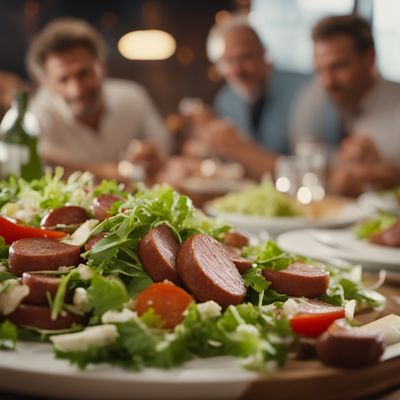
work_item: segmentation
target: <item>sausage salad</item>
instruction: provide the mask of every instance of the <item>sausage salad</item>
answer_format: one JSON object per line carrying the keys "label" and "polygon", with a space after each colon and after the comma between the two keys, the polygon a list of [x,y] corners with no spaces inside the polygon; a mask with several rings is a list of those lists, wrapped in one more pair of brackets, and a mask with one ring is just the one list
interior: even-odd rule
{"label": "sausage salad", "polygon": [[[193,358],[229,355],[242,358],[244,367],[259,371],[266,371],[284,364],[289,354],[295,354],[303,338],[314,340],[322,361],[343,367],[361,365],[353,359],[330,359],[344,346],[360,345],[360,353],[371,347],[373,355],[364,364],[378,362],[385,346],[380,332],[364,334],[352,330],[352,315],[345,312],[348,302],[357,301],[356,309],[382,307],[385,300],[379,293],[366,289],[363,285],[359,266],[336,267],[285,252],[272,241],[254,244],[245,236],[224,223],[210,218],[194,208],[190,200],[167,186],[141,187],[134,193],[125,192],[114,182],[102,182],[98,187],[83,173],[64,183],[57,174],[29,184],[8,182],[0,188],[3,193],[11,193],[7,201],[0,205],[5,228],[0,224],[1,247],[0,288],[0,347],[26,337],[27,332],[50,341],[56,357],[64,358],[82,368],[91,363],[105,362],[131,369],[139,369],[147,366],[171,368]],[[22,195],[28,190],[39,203],[31,200],[28,206]],[[335,320],[339,325],[341,330],[331,327]]]}

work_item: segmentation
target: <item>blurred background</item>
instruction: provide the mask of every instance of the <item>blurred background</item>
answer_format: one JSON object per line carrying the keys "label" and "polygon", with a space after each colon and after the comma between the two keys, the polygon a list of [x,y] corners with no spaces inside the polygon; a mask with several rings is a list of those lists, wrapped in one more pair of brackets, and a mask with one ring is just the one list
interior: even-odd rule
{"label": "blurred background", "polygon": [[[222,82],[206,56],[205,43],[208,31],[213,24],[233,12],[249,13],[250,19],[259,32],[270,52],[274,63],[279,69],[312,74],[310,29],[317,19],[329,14],[344,14],[356,11],[372,23],[376,42],[380,72],[388,79],[400,82],[400,53],[397,48],[400,41],[400,2],[396,0],[244,0],[204,0],[191,2],[184,0],[98,0],[90,2],[71,0],[16,0],[0,2],[1,49],[0,70],[13,72],[28,80],[24,64],[24,58],[31,39],[48,21],[61,16],[72,16],[86,19],[98,29],[106,40],[109,47],[109,72],[111,76],[138,81],[146,87],[163,115],[175,112],[182,97],[198,97],[210,104]],[[127,60],[118,48],[119,40],[127,33],[142,29],[155,29],[165,31],[171,35],[175,42],[165,60]]]}

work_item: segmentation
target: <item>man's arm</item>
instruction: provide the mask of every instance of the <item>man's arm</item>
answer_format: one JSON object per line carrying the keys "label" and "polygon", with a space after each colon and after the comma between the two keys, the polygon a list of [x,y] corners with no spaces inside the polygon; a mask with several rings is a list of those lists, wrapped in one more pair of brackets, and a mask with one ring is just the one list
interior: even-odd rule
{"label": "man's arm", "polygon": [[247,176],[260,180],[264,173],[271,173],[274,171],[277,155],[263,150],[253,142],[238,131],[229,121],[221,119],[215,119],[202,127],[198,135],[218,157],[239,163],[244,167]]}
{"label": "man's arm", "polygon": [[364,135],[354,135],[344,140],[338,154],[338,165],[331,171],[330,178],[330,188],[333,192],[344,195],[356,196],[367,190],[379,190],[389,188],[400,184],[400,167],[387,161],[382,158],[373,141],[368,137]]}
{"label": "man's arm", "polygon": [[120,182],[127,184],[131,183],[132,181],[126,177],[121,175],[118,171],[118,164],[115,162],[87,163],[78,163],[63,159],[53,155],[45,155],[47,156],[42,156],[42,160],[45,165],[53,168],[59,166],[63,167],[65,177],[70,175],[76,171],[88,171],[93,173],[97,180],[108,179],[115,179]]}

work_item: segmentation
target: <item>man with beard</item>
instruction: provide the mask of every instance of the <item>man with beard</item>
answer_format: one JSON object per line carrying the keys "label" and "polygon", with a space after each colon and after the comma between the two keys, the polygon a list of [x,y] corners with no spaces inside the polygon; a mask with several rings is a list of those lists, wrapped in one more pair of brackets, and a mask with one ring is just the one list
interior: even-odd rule
{"label": "man with beard", "polygon": [[40,129],[39,151],[45,163],[52,165],[62,165],[67,171],[82,170],[90,170],[100,178],[120,178],[118,171],[118,163],[123,157],[139,163],[152,174],[161,163],[162,153],[167,153],[169,149],[169,137],[161,119],[143,87],[133,82],[106,78],[106,46],[99,34],[87,22],[77,19],[68,18],[54,21],[44,28],[33,41],[28,53],[27,61],[29,72],[40,87],[32,101],[30,108],[39,121]]}
{"label": "man with beard", "polygon": [[291,126],[294,142],[313,140],[340,145],[337,155],[337,161],[330,174],[330,189],[338,194],[355,196],[366,190],[385,188],[400,184],[400,85],[383,79],[379,75],[376,68],[376,56],[373,37],[369,23],[357,15],[327,17],[317,23],[312,33],[314,43],[313,60],[317,78],[299,97]]}
{"label": "man with beard", "polygon": [[[301,75],[275,71],[268,60],[266,50],[257,33],[250,25],[246,17],[240,15],[230,17],[212,27],[207,39],[207,51],[209,59],[214,63],[218,72],[227,84],[217,93],[213,110],[199,106],[184,115],[192,121],[190,132],[183,147],[183,153],[192,157],[203,158],[216,157],[225,161],[239,163],[243,168],[246,176],[258,180],[264,175],[274,172],[278,156],[289,152],[288,118],[291,102],[296,92],[304,83],[305,77]],[[181,165],[177,164],[180,171],[184,171]]]}
{"label": "man with beard", "polygon": [[[272,65],[265,47],[257,33],[250,25],[245,16],[238,16],[230,17],[211,28],[207,41],[207,50],[209,59],[214,63],[217,71],[226,82],[217,95],[214,102],[214,106],[217,116],[230,120],[240,133],[258,145],[261,149],[278,154],[284,154],[289,152],[288,118],[293,99],[298,91],[309,78],[304,75],[276,70]],[[217,140],[219,135],[212,135],[212,139]]]}

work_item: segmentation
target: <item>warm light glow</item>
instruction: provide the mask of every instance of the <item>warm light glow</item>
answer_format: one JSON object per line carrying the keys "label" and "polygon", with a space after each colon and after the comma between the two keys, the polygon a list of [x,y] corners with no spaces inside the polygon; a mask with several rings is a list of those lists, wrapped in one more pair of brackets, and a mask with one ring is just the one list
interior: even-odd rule
{"label": "warm light glow", "polygon": [[281,192],[288,192],[290,191],[291,185],[290,180],[286,177],[279,177],[276,181],[276,189]]}
{"label": "warm light glow", "polygon": [[312,188],[311,187],[312,195],[313,200],[317,201],[321,201],[325,196],[326,193],[324,188],[321,186],[316,186]]}
{"label": "warm light glow", "polygon": [[215,21],[217,24],[221,24],[223,21],[232,16],[232,15],[229,11],[225,10],[219,10],[215,15]]}
{"label": "warm light glow", "polygon": [[306,187],[302,186],[298,189],[297,196],[297,200],[301,203],[303,204],[307,204],[311,203],[312,199],[312,193],[310,189]]}
{"label": "warm light glow", "polygon": [[130,32],[121,37],[118,43],[118,49],[125,58],[132,60],[163,60],[172,56],[176,49],[176,42],[172,35],[166,32],[158,30],[144,30],[142,31],[138,31]]}

